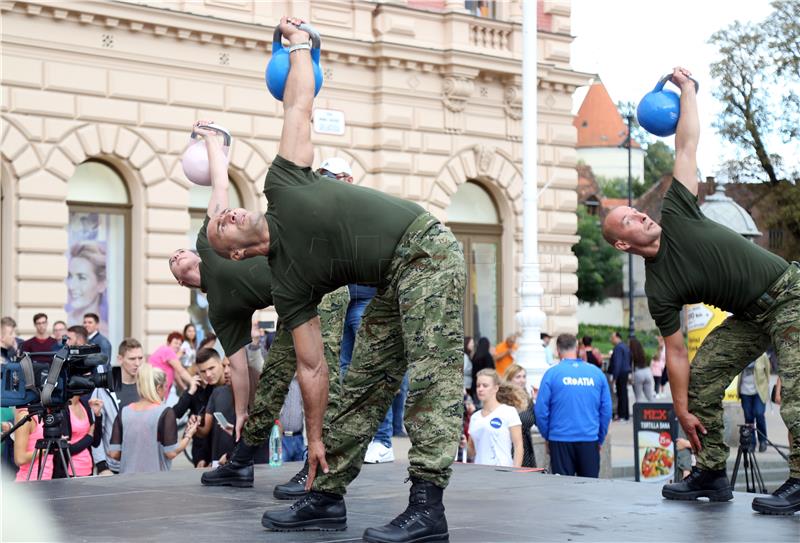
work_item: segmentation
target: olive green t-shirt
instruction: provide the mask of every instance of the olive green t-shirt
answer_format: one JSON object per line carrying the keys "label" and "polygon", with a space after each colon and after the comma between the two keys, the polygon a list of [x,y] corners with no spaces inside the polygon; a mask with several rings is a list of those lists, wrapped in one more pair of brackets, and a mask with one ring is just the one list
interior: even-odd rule
{"label": "olive green t-shirt", "polygon": [[209,320],[227,355],[234,353],[251,341],[251,321],[254,311],[273,305],[271,290],[271,273],[266,257],[259,256],[240,261],[229,260],[219,256],[210,245],[206,234],[209,218],[207,215],[196,239],[196,247],[201,259],[200,269],[201,289],[206,292],[209,305]]}
{"label": "olive green t-shirt", "polygon": [[662,229],[659,251],[654,258],[645,260],[646,278],[645,288],[650,312],[663,336],[674,334],[680,328],[680,312],[684,304],[705,303],[735,314],[743,312],[790,266],[784,259],[766,250],[730,229],[704,216],[697,203],[697,197],[674,178],[663,200],[661,225]]}
{"label": "olive green t-shirt", "polygon": [[396,247],[410,224],[425,211],[420,205],[374,190],[320,176],[307,167],[302,168],[277,155],[266,176],[265,189],[268,205],[266,216],[270,236],[269,261],[273,274],[273,295],[277,312],[285,326],[290,330],[317,316],[316,307],[325,294],[347,284],[355,284],[382,287],[387,280],[386,275]]}

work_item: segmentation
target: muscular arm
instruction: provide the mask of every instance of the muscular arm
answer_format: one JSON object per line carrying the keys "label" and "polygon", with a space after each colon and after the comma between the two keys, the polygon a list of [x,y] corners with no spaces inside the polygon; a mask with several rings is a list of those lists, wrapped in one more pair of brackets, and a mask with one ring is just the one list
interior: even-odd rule
{"label": "muscular arm", "polygon": [[220,141],[221,136],[205,136],[206,145],[208,153],[209,168],[212,184],[212,194],[208,205],[207,212],[208,216],[212,218],[217,215],[229,206],[228,192],[229,188],[229,181],[227,167],[227,162],[224,155]]}
{"label": "muscular arm", "polygon": [[699,141],[700,128],[695,87],[694,82],[684,75],[673,73],[673,81],[681,87],[680,105],[680,115],[677,127],[675,139],[676,152],[673,175],[678,180],[692,193],[696,196],[698,192],[697,163],[697,149]]}
{"label": "muscular arm", "polygon": [[305,414],[306,431],[309,443],[322,441],[322,420],[328,401],[329,375],[324,355],[319,316],[315,317],[291,331],[297,357],[297,376],[301,389]]}
{"label": "muscular arm", "polygon": [[248,415],[248,407],[250,396],[250,382],[248,369],[247,356],[245,350],[246,347],[242,347],[234,353],[228,357],[230,361],[231,377],[231,386],[233,394],[236,417],[235,430],[235,439],[243,427]]}
{"label": "muscular arm", "polygon": [[[302,167],[310,166],[313,160],[313,148],[310,136],[310,122],[314,98],[315,84],[310,50],[298,50],[290,54],[290,69],[287,79],[284,95],[284,120],[278,152],[280,156]],[[292,45],[308,42],[308,34],[298,30],[292,25],[282,20],[281,29]]]}
{"label": "muscular arm", "polygon": [[679,330],[673,334],[664,338],[666,349],[666,364],[669,376],[670,386],[676,415],[680,415],[688,412],[689,361],[683,335]]}

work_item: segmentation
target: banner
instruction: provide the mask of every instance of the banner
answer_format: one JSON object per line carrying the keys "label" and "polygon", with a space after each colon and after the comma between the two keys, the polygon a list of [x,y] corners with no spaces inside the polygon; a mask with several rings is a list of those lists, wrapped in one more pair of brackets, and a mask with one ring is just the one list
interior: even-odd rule
{"label": "banner", "polygon": [[657,483],[675,480],[675,464],[677,452],[676,445],[678,423],[671,403],[635,403],[633,407],[633,423],[636,475],[634,479],[638,482]]}
{"label": "banner", "polygon": [[[700,303],[684,305],[686,319],[687,337],[687,344],[688,358],[690,362],[693,360],[700,346],[709,333],[726,319],[730,314],[713,306]],[[738,375],[726,389],[723,401],[739,401],[737,390]]]}
{"label": "banner", "polygon": [[68,326],[83,324],[83,316],[87,313],[96,313],[100,318],[100,333],[107,337],[114,348],[123,339],[125,310],[125,252],[124,217],[118,214],[77,211],[71,211],[69,217],[68,243],[69,247],[66,256],[68,264],[66,313]]}

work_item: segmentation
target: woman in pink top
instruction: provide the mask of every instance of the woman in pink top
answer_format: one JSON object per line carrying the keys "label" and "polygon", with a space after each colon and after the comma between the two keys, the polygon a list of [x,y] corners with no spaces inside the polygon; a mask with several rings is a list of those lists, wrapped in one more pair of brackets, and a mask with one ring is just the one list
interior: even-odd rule
{"label": "woman in pink top", "polygon": [[167,344],[158,348],[149,356],[148,361],[153,367],[160,369],[165,373],[167,378],[165,390],[167,397],[171,389],[172,385],[176,378],[181,389],[188,389],[191,382],[191,377],[181,363],[178,357],[183,341],[183,335],[176,331],[169,334],[167,340]]}
{"label": "woman in pink top", "polygon": [[[26,481],[28,476],[30,465],[33,460],[35,443],[39,439],[43,439],[43,422],[35,415],[31,420],[17,429],[14,434],[14,460],[19,468],[16,478],[17,481]],[[44,472],[41,479],[46,480],[52,479],[53,466],[53,457],[49,456],[44,464]],[[18,408],[15,413],[15,422],[18,422],[28,414],[27,408]],[[37,476],[39,468],[38,460],[34,465],[31,474],[31,480],[37,480]]]}
{"label": "woman in pink top", "polygon": [[[100,445],[102,441],[102,413],[103,401],[98,399],[82,400],[79,396],[75,396],[70,399],[69,412],[70,416],[69,427],[69,440],[71,457],[75,472],[74,476],[91,476],[93,472],[93,458],[91,452],[91,447]],[[59,465],[56,469],[55,477],[63,476],[63,469]],[[70,475],[73,475],[70,468]]]}

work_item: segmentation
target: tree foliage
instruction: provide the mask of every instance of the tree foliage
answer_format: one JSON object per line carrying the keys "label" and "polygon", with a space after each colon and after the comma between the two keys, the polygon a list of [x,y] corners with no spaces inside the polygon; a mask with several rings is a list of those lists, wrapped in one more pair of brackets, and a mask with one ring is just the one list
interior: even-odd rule
{"label": "tree foliage", "polygon": [[763,196],[759,205],[771,211],[765,215],[766,227],[787,231],[794,238],[785,240],[786,245],[781,252],[796,251],[800,242],[800,164],[796,153],[778,154],[773,147],[778,140],[795,143],[800,136],[800,96],[796,93],[800,85],[800,0],[777,0],[772,2],[773,12],[763,21],[756,23],[736,22],[712,35],[709,42],[718,47],[721,59],[711,65],[711,75],[717,80],[713,94],[724,107],[715,123],[718,132],[727,140],[735,145],[741,154],[725,163],[720,173],[730,181],[767,183],[771,188]]}
{"label": "tree foliage", "polygon": [[709,42],[718,47],[721,59],[711,64],[711,74],[717,81],[713,93],[724,107],[714,126],[724,138],[735,145],[743,154],[736,180],[768,182],[775,186],[782,180],[798,180],[797,157],[791,157],[792,161],[780,160],[768,149],[768,140],[779,135],[785,142],[797,138],[800,124],[800,99],[794,90],[800,82],[800,0],[779,0],[772,3],[774,11],[766,20],[759,23],[744,23],[737,21],[712,35]]}
{"label": "tree foliage", "polygon": [[647,190],[660,180],[663,175],[671,173],[674,167],[675,157],[674,150],[662,141],[660,140],[648,145],[646,155],[644,161],[644,184]]}
{"label": "tree foliage", "polygon": [[578,288],[577,297],[582,301],[590,303],[600,303],[606,299],[605,288],[622,282],[622,262],[619,252],[607,243],[602,236],[599,218],[588,214],[582,205],[578,210],[578,234],[581,240],[571,248],[578,259]]}

